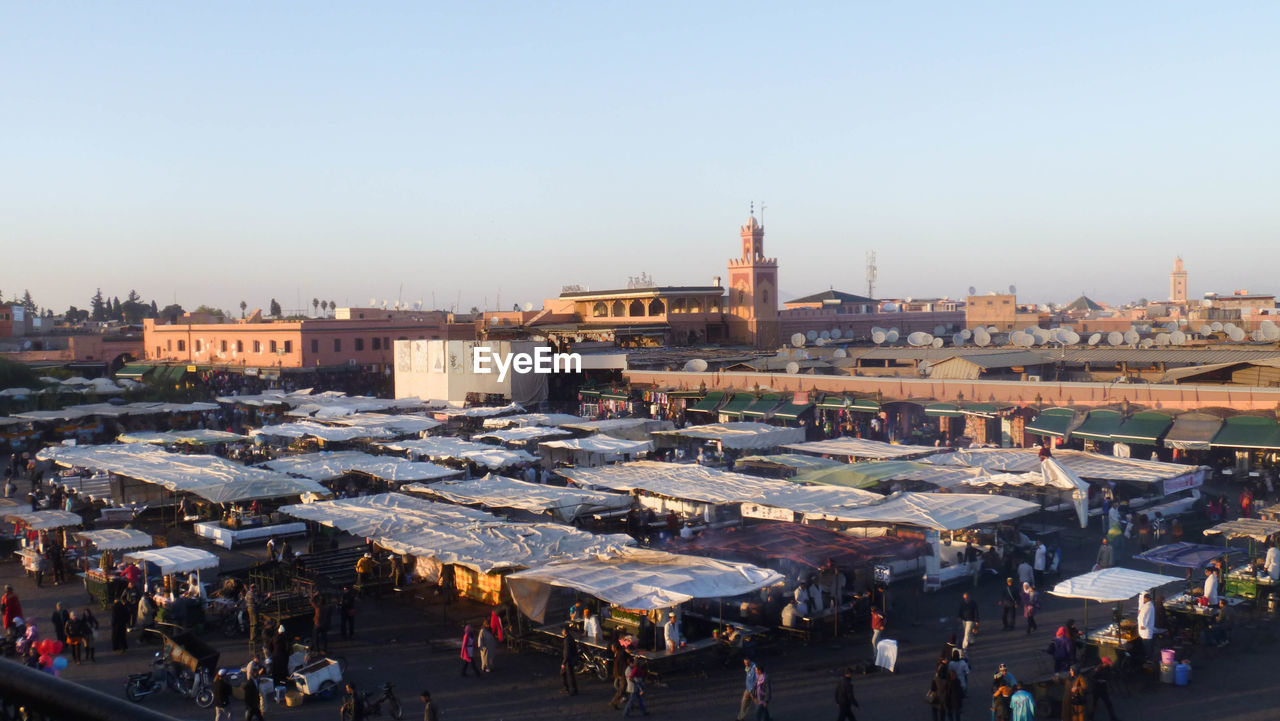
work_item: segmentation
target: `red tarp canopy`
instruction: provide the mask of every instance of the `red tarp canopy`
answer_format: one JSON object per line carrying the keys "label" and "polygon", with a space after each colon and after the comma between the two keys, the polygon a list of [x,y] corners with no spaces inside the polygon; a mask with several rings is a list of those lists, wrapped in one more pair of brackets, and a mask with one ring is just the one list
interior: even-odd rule
{"label": "red tarp canopy", "polygon": [[705,531],[689,541],[677,539],[670,541],[663,550],[755,564],[777,570],[777,561],[782,560],[813,569],[821,568],[830,558],[836,567],[845,570],[869,566],[883,559],[915,558],[927,553],[925,543],[920,540],[885,536],[862,538],[827,529],[795,523],[766,521],[744,526]]}

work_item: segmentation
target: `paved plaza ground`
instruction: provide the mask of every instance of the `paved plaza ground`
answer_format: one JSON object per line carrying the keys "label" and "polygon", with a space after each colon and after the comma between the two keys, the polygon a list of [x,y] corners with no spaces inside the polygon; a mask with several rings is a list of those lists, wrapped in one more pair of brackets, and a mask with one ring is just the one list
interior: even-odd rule
{"label": "paved plaza ground", "polygon": [[[348,676],[367,690],[391,680],[404,704],[406,718],[421,718],[420,689],[430,688],[445,718],[481,721],[558,718],[612,718],[622,715],[606,706],[613,690],[605,683],[580,677],[580,695],[562,696],[555,656],[500,650],[496,671],[481,678],[459,676],[458,640],[462,624],[488,614],[481,607],[462,603],[422,607],[397,598],[364,600],[358,613],[356,641],[332,640],[332,652],[349,660]],[[1228,647],[1199,652],[1193,660],[1193,680],[1188,688],[1141,683],[1113,695],[1121,719],[1257,721],[1280,719],[1280,622],[1263,615],[1243,622]],[[919,594],[917,582],[894,584],[888,637],[899,640],[900,654],[896,673],[875,673],[855,678],[860,720],[929,719],[930,710],[923,700],[940,646],[955,629],[954,617],[962,588],[954,587],[932,594]],[[762,651],[761,662],[773,672],[774,698],[773,719],[834,718],[833,691],[839,668],[871,657],[868,631],[861,629],[836,641],[776,643]],[[984,621],[971,654],[975,690],[982,691],[999,662],[1024,679],[1049,672],[1052,664],[1043,650],[1055,629],[1068,618],[1083,622],[1083,604],[1046,596],[1037,634],[1000,631],[996,579],[988,576],[975,593]],[[697,670],[671,675],[649,688],[646,699],[654,717],[708,721],[730,721],[736,715],[742,680],[740,665],[725,667],[711,660]],[[112,653],[106,640],[98,641],[98,663],[69,667],[62,677],[120,698],[127,673],[145,671],[152,649],[135,647],[122,657]],[[49,617],[56,600],[71,608],[85,607],[88,598],[78,583],[36,589],[16,562],[7,560],[0,567],[0,582],[15,585],[27,615],[49,630]],[[1064,578],[1084,572],[1091,566],[1101,532],[1096,525],[1087,532],[1077,529],[1065,536]],[[311,701],[298,708],[268,706],[267,718],[285,719],[339,718],[338,699]],[[213,719],[213,713],[168,693],[145,699],[146,706],[181,719]],[[215,631],[206,638],[221,651],[221,666],[242,665],[249,657],[247,642],[224,639]],[[221,553],[224,569],[249,565],[262,550],[257,547]],[[986,720],[991,714],[976,691],[966,703],[963,719]],[[1109,610],[1095,603],[1089,613],[1096,622]],[[232,710],[239,719],[244,709],[236,700]]]}

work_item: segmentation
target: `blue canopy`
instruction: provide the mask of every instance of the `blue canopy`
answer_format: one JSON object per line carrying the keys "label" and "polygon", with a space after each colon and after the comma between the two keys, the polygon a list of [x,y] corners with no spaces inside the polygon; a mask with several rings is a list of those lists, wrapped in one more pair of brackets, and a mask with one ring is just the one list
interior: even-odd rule
{"label": "blue canopy", "polygon": [[1140,554],[1136,554],[1134,558],[1160,565],[1194,569],[1205,567],[1208,563],[1223,556],[1242,555],[1246,553],[1241,549],[1232,547],[1214,546],[1185,542],[1179,542],[1153,548]]}

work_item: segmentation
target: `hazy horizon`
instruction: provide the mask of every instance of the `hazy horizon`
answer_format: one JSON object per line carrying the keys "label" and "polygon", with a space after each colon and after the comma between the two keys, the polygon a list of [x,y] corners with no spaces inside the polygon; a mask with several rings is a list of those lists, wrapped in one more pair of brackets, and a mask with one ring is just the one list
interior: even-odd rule
{"label": "hazy horizon", "polygon": [[14,4],[0,14],[0,88],[5,92],[2,291],[8,300],[28,289],[42,307],[87,307],[95,288],[123,299],[131,288],[162,305],[266,308],[272,296],[288,311],[315,298],[361,307],[370,299],[502,309],[555,296],[564,283],[614,289],[644,271],[661,285],[708,284],[737,252],[750,201],[765,202],[766,253],[778,258],[783,299],[829,288],[865,294],[865,253],[878,253],[877,297],[961,297],[1017,285],[1022,302],[1068,302],[1082,293],[1110,304],[1165,297],[1175,255],[1186,260],[1190,294],[1277,291],[1267,269],[1280,260],[1276,203],[1280,108],[1274,89],[1280,7],[1272,4],[883,5],[476,3],[451,6],[233,2],[207,6]]}

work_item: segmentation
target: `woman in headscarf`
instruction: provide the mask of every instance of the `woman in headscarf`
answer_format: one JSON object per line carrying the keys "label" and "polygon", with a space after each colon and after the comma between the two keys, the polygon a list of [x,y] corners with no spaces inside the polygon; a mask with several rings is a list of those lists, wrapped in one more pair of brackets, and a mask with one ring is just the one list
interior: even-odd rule
{"label": "woman in headscarf", "polygon": [[1024,582],[1022,598],[1027,628],[1026,633],[1030,634],[1038,628],[1035,617],[1040,605],[1040,601],[1038,593],[1032,585]]}
{"label": "woman in headscarf", "polygon": [[494,635],[490,630],[488,626],[481,624],[477,638],[477,645],[479,650],[480,662],[480,667],[483,672],[492,672],[496,653],[496,640]]}
{"label": "woman in headscarf", "polygon": [[461,645],[460,656],[462,660],[462,666],[461,675],[466,676],[469,667],[475,671],[477,676],[481,676],[481,670],[477,662],[476,643],[476,638],[475,633],[471,624],[465,624]]}

